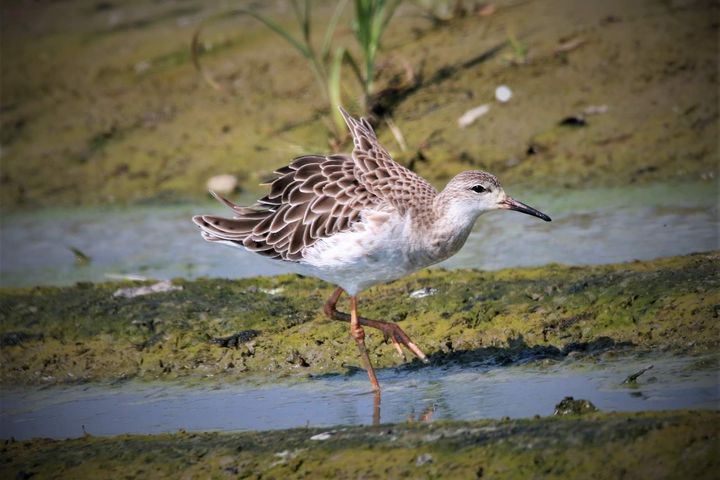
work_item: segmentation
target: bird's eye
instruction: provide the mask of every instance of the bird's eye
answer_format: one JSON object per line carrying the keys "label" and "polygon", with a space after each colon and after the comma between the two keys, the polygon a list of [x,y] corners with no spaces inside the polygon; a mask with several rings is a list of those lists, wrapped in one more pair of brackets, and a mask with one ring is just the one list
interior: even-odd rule
{"label": "bird's eye", "polygon": [[487,191],[486,188],[481,185],[476,185],[472,187],[471,186],[471,190],[477,193],[482,193]]}

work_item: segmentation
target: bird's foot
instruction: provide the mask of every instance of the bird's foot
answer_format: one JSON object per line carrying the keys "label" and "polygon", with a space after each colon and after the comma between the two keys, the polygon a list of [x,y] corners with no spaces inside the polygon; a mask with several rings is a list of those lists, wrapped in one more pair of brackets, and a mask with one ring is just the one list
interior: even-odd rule
{"label": "bird's foot", "polygon": [[380,330],[384,335],[387,338],[391,339],[396,350],[404,359],[405,357],[403,350],[402,352],[401,344],[406,346],[411,351],[422,361],[425,363],[429,363],[427,357],[420,349],[401,328],[400,326],[394,323],[376,320],[372,320],[361,317],[359,322],[363,325]]}
{"label": "bird's foot", "polygon": [[398,356],[403,362],[407,361],[407,357],[400,344],[396,337],[392,336],[388,336],[387,334],[384,334],[384,340],[386,344],[389,340],[391,340],[393,345],[396,350]]}

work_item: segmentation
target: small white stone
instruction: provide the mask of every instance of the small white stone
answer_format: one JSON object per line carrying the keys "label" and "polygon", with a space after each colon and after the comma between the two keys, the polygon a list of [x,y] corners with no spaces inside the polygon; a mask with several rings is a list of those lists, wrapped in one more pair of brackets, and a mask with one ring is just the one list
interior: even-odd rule
{"label": "small white stone", "polygon": [[122,288],[117,290],[113,293],[113,297],[120,298],[133,298],[140,296],[156,293],[163,293],[183,290],[183,287],[174,285],[168,279],[163,281],[159,282],[152,285],[133,288]]}
{"label": "small white stone", "polygon": [[285,288],[281,287],[270,289],[260,288],[259,290],[264,293],[268,295],[277,295],[283,292]]}
{"label": "small white stone", "polygon": [[178,18],[176,22],[177,26],[181,28],[186,27],[192,25],[193,21],[194,20],[190,17],[185,16]]}
{"label": "small white stone", "polygon": [[513,94],[511,89],[505,85],[501,85],[496,88],[495,93],[496,98],[499,102],[504,103],[511,99]]}
{"label": "small white stone", "polygon": [[433,458],[431,454],[427,453],[423,453],[425,454],[419,455],[416,459],[416,467],[420,467],[433,462]]}
{"label": "small white stone", "polygon": [[114,280],[142,281],[148,281],[148,278],[144,276],[135,274],[125,274],[105,273],[104,276],[109,279]]}
{"label": "small white stone", "polygon": [[210,178],[207,182],[207,189],[220,194],[229,194],[234,192],[238,184],[238,180],[235,175],[227,174],[222,174]]}
{"label": "small white stone", "polygon": [[321,441],[327,440],[331,438],[331,433],[329,432],[322,432],[324,433],[317,434],[310,437],[310,440]]}
{"label": "small white stone", "polygon": [[152,65],[149,61],[142,61],[135,64],[134,69],[136,74],[141,74],[145,72],[150,69]]}
{"label": "small white stone", "polygon": [[434,295],[436,292],[437,294],[437,289],[429,287],[425,287],[425,288],[414,291],[409,294],[410,298],[418,299],[423,298]]}
{"label": "small white stone", "polygon": [[592,115],[603,114],[607,112],[608,110],[608,106],[606,105],[590,105],[583,110],[584,115]]}
{"label": "small white stone", "polygon": [[487,103],[466,111],[458,120],[458,125],[460,128],[464,128],[470,125],[476,121],[480,117],[488,113],[490,109],[490,107]]}

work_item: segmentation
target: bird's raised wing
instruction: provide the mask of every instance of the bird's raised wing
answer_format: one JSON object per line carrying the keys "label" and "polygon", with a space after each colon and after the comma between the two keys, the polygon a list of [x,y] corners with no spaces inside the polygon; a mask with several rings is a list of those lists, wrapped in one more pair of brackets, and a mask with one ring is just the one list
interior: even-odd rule
{"label": "bird's raised wing", "polygon": [[236,217],[231,219],[207,215],[196,216],[192,219],[201,229],[205,240],[235,244],[272,258],[294,261],[302,260],[304,249],[314,244],[317,240],[348,229],[359,220],[361,211],[380,202],[355,176],[356,166],[355,161],[347,155],[313,156],[298,157],[287,166],[275,171],[276,177],[269,183],[270,193],[261,199],[252,207],[237,206],[216,194],[217,198],[235,211]]}
{"label": "bird's raised wing", "polygon": [[393,160],[385,148],[380,144],[372,127],[365,118],[356,119],[349,115],[344,109],[339,108],[350,130],[354,143],[354,148],[352,155],[357,169],[355,174],[361,184],[370,192],[395,207],[403,215],[415,206],[430,202],[437,195],[437,191],[431,184],[421,177]]}

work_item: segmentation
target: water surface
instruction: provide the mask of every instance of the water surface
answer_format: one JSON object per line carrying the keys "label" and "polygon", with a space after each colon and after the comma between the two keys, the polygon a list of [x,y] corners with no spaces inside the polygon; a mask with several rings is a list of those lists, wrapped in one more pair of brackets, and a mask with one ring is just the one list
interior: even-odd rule
{"label": "water surface", "polygon": [[[718,190],[711,184],[670,184],[603,189],[525,193],[508,189],[511,195],[548,213],[553,219],[550,224],[516,212],[492,212],[480,218],[465,247],[455,256],[439,265],[451,268],[477,268],[489,270],[511,267],[544,265],[552,262],[581,265],[640,260],[718,249]],[[0,286],[25,286],[41,284],[71,284],[78,281],[101,281],[128,274],[160,279],[204,276],[233,278],[284,273],[283,266],[241,250],[203,242],[190,219],[194,213],[229,214],[228,210],[215,202],[195,205],[155,206],[106,209],[88,208],[17,213],[2,216],[0,232]],[[88,266],[76,266],[70,247],[75,247],[93,259]]]}
{"label": "water surface", "polygon": [[[472,365],[439,367],[384,369],[377,372],[383,390],[379,408],[375,407],[366,374],[362,371],[350,376],[336,375],[260,386],[249,382],[215,384],[191,387],[174,384],[127,383],[115,386],[96,385],[9,390],[0,393],[0,437],[20,439],[38,437],[64,438],[81,436],[86,432],[93,435],[150,434],[179,431],[234,431],[276,429],[310,426],[317,427],[444,419],[463,420],[510,417],[515,418],[552,415],[556,404],[566,396],[590,400],[602,411],[639,411],[687,408],[720,408],[720,387],[718,383],[718,357],[667,357],[655,356],[624,356],[594,359],[535,362],[507,367]],[[655,367],[640,377],[636,386],[622,385],[624,378],[650,364]]]}

